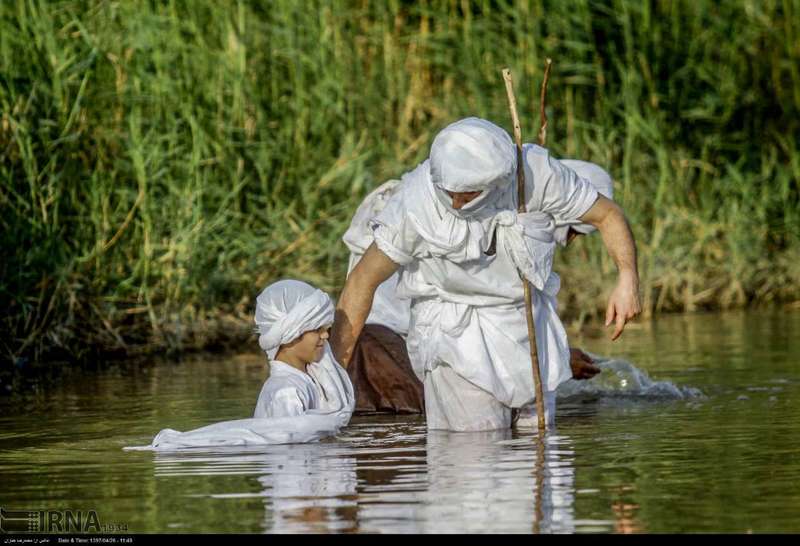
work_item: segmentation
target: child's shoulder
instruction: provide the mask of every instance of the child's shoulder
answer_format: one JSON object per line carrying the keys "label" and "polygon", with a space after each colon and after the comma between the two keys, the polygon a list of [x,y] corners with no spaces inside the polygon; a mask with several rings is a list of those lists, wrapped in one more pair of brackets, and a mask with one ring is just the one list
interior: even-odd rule
{"label": "child's shoulder", "polygon": [[302,413],[311,407],[314,401],[309,386],[290,379],[288,380],[282,377],[270,377],[264,383],[256,405],[255,417],[279,417],[295,415]]}
{"label": "child's shoulder", "polygon": [[300,390],[305,389],[308,385],[313,384],[312,378],[305,373],[300,372],[291,374],[275,374],[271,373],[264,384],[264,390],[269,390],[275,392],[286,390]]}

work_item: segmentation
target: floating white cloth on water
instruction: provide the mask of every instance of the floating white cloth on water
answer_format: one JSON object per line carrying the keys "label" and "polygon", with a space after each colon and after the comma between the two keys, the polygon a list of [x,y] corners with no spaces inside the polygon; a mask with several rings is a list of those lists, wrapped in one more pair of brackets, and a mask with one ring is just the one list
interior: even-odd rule
{"label": "floating white cloth on water", "polygon": [[[355,399],[352,385],[344,369],[336,363],[326,343],[326,353],[319,363],[310,363],[307,368],[308,374],[313,381],[312,388],[316,390],[311,401],[317,404],[298,414],[279,417],[258,417],[222,422],[185,432],[168,429],[163,430],[157,434],[151,445],[133,449],[171,450],[184,448],[257,445],[313,442],[335,434],[348,423],[354,409]],[[297,408],[290,402],[285,409],[292,412]],[[271,404],[259,398],[259,407]],[[279,404],[290,399],[280,399]]]}
{"label": "floating white cloth on water", "polygon": [[[125,449],[169,450],[196,447],[237,446],[309,442],[333,435],[350,420],[355,404],[354,390],[346,371],[337,363],[326,340],[322,358],[317,362],[309,363],[304,373],[282,362],[273,361],[270,376],[262,388],[253,418],[222,422],[185,432],[169,429],[158,432],[151,445]],[[295,339],[307,331],[316,329],[333,321],[333,306],[327,294],[299,281],[281,281],[271,285],[260,294],[256,314],[256,321],[262,333],[261,339],[268,339],[261,347],[272,351],[275,340],[282,340],[279,345]],[[285,334],[279,327],[289,332]]]}
{"label": "floating white cloth on water", "polygon": [[[470,174],[463,189],[456,178],[470,168],[466,155],[456,157],[452,166],[432,150],[432,157],[402,177],[400,188],[371,223],[376,244],[390,259],[403,266],[396,296],[412,300],[408,347],[413,369],[424,382],[425,373],[446,362],[464,380],[488,392],[507,407],[521,407],[534,399],[522,286],[516,267],[521,266],[534,285],[534,317],[545,390],[552,391],[571,375],[566,334],[555,311],[555,297],[561,284],[556,274],[548,272],[552,265],[553,229],[558,222],[574,223],[590,208],[598,196],[595,189],[536,145],[525,145],[523,152],[529,215],[516,215],[516,195],[507,165],[515,155],[510,139],[503,130],[487,122],[468,119],[446,128],[455,132],[444,149],[452,149],[461,132],[469,145],[484,133],[494,148],[504,141],[511,147],[508,153],[479,158],[487,174],[482,180]],[[446,189],[484,191],[479,203],[455,210]],[[497,227],[498,234],[495,255],[486,255]],[[438,181],[432,180],[432,164],[437,164]],[[487,165],[495,157],[497,165]]]}

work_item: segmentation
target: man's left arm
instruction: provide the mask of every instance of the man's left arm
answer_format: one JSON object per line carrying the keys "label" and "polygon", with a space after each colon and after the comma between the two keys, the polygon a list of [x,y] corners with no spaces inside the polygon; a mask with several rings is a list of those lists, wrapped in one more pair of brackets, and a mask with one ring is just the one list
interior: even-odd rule
{"label": "man's left arm", "polygon": [[600,194],[597,199],[588,211],[581,216],[580,220],[596,227],[602,235],[604,243],[618,269],[618,282],[609,299],[606,314],[606,327],[614,322],[616,326],[611,339],[615,340],[620,336],[627,321],[641,313],[639,293],[639,279],[637,265],[637,254],[633,234],[620,206]]}

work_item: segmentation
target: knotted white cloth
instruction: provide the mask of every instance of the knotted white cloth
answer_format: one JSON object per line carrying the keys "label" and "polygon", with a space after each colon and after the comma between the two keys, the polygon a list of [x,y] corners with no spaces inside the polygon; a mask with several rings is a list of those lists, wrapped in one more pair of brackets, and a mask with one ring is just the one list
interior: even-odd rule
{"label": "knotted white cloth", "polygon": [[[499,156],[496,166],[483,170],[461,168],[472,147],[480,155],[482,148],[473,146],[477,134],[483,130],[493,142],[512,146],[502,130],[486,122],[466,120],[453,125],[449,135],[438,135],[429,159],[399,180],[390,180],[366,196],[343,239],[351,251],[350,271],[373,241],[395,262],[405,266],[378,288],[368,321],[383,324],[408,337],[409,351],[414,369],[421,380],[442,362],[451,362],[456,374],[510,406],[530,399],[530,372],[522,289],[516,270],[521,270],[534,287],[534,317],[547,400],[557,385],[571,376],[568,364],[568,343],[557,313],[558,275],[551,271],[555,243],[565,245],[569,227],[587,233],[594,229],[578,219],[599,193],[613,198],[612,180],[606,171],[594,164],[577,160],[554,160],[544,149],[530,144],[523,146],[528,214],[517,214],[513,171],[507,171],[502,165],[515,165],[515,154],[504,151],[481,160],[485,163]],[[479,197],[457,211],[452,206],[452,198],[446,191],[483,191]],[[486,256],[495,233],[496,257]],[[464,132],[470,132],[464,144],[453,143]],[[450,400],[454,408],[465,400]],[[452,155],[442,154],[446,143]],[[589,182],[595,192],[577,179]]]}
{"label": "knotted white cloth", "polygon": [[503,246],[520,272],[539,290],[543,290],[552,270],[555,246],[554,232],[556,224],[551,215],[537,211],[519,214],[513,211],[503,211],[494,217],[494,224],[497,234],[497,243]]}
{"label": "knotted white cloth", "polygon": [[[595,230],[594,226],[564,219],[556,223],[551,216],[534,211],[518,217],[516,211],[500,210],[492,220],[495,227],[490,226],[486,231],[491,234],[497,226],[498,242],[511,254],[515,264],[537,289],[541,289],[551,271],[552,239],[561,246],[566,246],[569,228],[588,234]],[[402,190],[401,180],[389,180],[368,194],[357,210],[343,239],[351,253],[349,261],[348,274],[352,271],[367,249],[374,241],[370,221],[382,211],[391,197]],[[410,301],[400,299],[396,296],[400,275],[397,271],[375,291],[371,310],[366,322],[370,324],[383,324],[402,336],[407,336],[410,318]],[[579,160],[565,159],[560,162],[587,181],[601,194],[612,200],[613,196],[612,179],[606,171],[596,164]],[[431,174],[431,182],[435,188],[435,196],[444,210],[455,214],[452,204],[452,198],[444,191],[439,191]],[[470,230],[468,223],[463,223],[453,238],[457,241]],[[477,256],[486,241],[481,237],[476,249],[464,255]],[[471,217],[470,207],[476,207],[473,200],[462,211],[462,216]],[[441,248],[444,254],[454,246],[439,244],[437,250]],[[505,196],[496,194],[491,197],[503,200]],[[480,233],[481,229],[473,226],[473,231]],[[486,192],[477,199],[484,199]]]}

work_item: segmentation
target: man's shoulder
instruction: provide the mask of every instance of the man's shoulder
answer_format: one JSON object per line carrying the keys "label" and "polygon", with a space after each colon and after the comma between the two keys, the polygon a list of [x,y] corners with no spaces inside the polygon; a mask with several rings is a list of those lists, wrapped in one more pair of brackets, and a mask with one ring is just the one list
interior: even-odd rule
{"label": "man's shoulder", "polygon": [[523,146],[523,156],[526,164],[532,171],[551,170],[550,161],[551,155],[548,149],[533,143],[525,143]]}
{"label": "man's shoulder", "polygon": [[372,231],[369,226],[370,220],[382,211],[391,197],[400,189],[401,180],[392,179],[384,183],[368,194],[356,211],[350,224],[342,239],[351,252],[363,254],[373,241]]}
{"label": "man's shoulder", "polygon": [[430,175],[430,160],[426,159],[414,168],[402,175],[399,187],[395,189],[394,194],[415,194],[428,188],[426,187],[431,184]]}
{"label": "man's shoulder", "polygon": [[523,143],[523,152],[528,153],[534,154],[542,156],[549,156],[549,152],[548,148],[546,148],[534,143]]}
{"label": "man's shoulder", "polygon": [[429,164],[429,160],[425,160],[415,168],[403,174],[399,182],[393,188],[385,203],[384,208],[406,212],[413,211],[418,213],[422,211],[431,204],[431,197],[430,192],[431,188]]}

